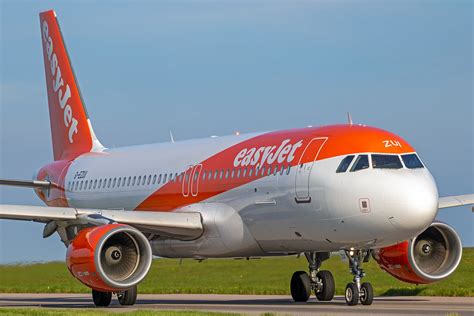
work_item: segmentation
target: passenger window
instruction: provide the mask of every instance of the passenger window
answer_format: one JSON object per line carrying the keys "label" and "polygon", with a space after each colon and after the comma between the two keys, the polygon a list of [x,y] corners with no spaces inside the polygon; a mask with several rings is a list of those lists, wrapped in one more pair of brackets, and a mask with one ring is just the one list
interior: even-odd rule
{"label": "passenger window", "polygon": [[228,179],[229,175],[229,170],[227,169],[225,174],[225,178]]}
{"label": "passenger window", "polygon": [[212,171],[211,169],[208,173],[208,180],[211,180],[212,178]]}
{"label": "passenger window", "polygon": [[142,185],[145,185],[146,180],[146,176],[147,175],[143,176],[142,181]]}
{"label": "passenger window", "polygon": [[120,187],[121,185],[121,177],[119,177],[117,183],[117,187]]}
{"label": "passenger window", "polygon": [[114,178],[113,181],[112,187],[114,188],[116,184],[116,178]]}
{"label": "passenger window", "polygon": [[175,173],[174,177],[174,181],[176,181],[178,178],[178,173]]}
{"label": "passenger window", "polygon": [[424,166],[416,154],[405,154],[407,155],[402,155],[402,159],[406,167],[406,168],[411,169],[424,168]]}
{"label": "passenger window", "polygon": [[158,181],[158,184],[161,183],[162,175],[163,174],[159,174],[158,179],[157,183]]}
{"label": "passenger window", "polygon": [[249,168],[249,177],[252,177],[253,172],[253,168],[251,168],[253,167]]}
{"label": "passenger window", "polygon": [[243,177],[245,177],[247,172],[247,168],[243,168],[242,178]]}
{"label": "passenger window", "polygon": [[373,154],[371,155],[372,159],[372,165],[374,169],[399,169],[403,168],[402,164],[398,155],[389,155],[377,154]]}
{"label": "passenger window", "polygon": [[369,164],[368,155],[359,155],[356,159],[353,166],[350,171],[352,172],[360,170],[369,168]]}
{"label": "passenger window", "polygon": [[278,166],[279,165],[275,166],[274,172],[274,176],[276,176],[278,172]]}
{"label": "passenger window", "polygon": [[88,180],[86,180],[84,184],[84,190],[87,190],[88,182]]}
{"label": "passenger window", "polygon": [[94,184],[93,189],[95,190],[97,186],[97,180],[98,179],[94,180]]}
{"label": "passenger window", "polygon": [[148,176],[147,185],[150,185],[151,181],[151,177],[153,176],[150,175]]}
{"label": "passenger window", "polygon": [[272,171],[272,166],[269,166],[268,170],[267,175],[271,175]]}
{"label": "passenger window", "polygon": [[219,178],[222,179],[223,177],[223,169],[222,171],[221,169]]}
{"label": "passenger window", "polygon": [[163,184],[165,184],[167,180],[167,174],[165,173],[163,177]]}
{"label": "passenger window", "polygon": [[231,174],[231,178],[234,178],[235,176],[235,169],[232,169]]}
{"label": "passenger window", "polygon": [[265,174],[265,166],[262,166],[261,171],[261,176],[264,176]]}
{"label": "passenger window", "polygon": [[75,182],[74,187],[75,187],[74,190],[77,191],[78,189],[78,187],[79,183],[77,182]]}
{"label": "passenger window", "polygon": [[208,172],[204,171],[203,170],[202,180],[204,181],[206,178],[206,173]]}
{"label": "passenger window", "polygon": [[236,176],[238,178],[240,178],[241,172],[240,168],[239,170],[238,168]]}
{"label": "passenger window", "polygon": [[141,176],[139,176],[137,180],[137,185],[140,185],[141,181]]}
{"label": "passenger window", "polygon": [[280,175],[283,175],[285,169],[284,165],[281,166]]}
{"label": "passenger window", "polygon": [[289,175],[290,171],[291,171],[291,167],[289,164],[287,170],[286,174]]}
{"label": "passenger window", "polygon": [[102,186],[102,179],[99,179],[98,186],[99,190]]}
{"label": "passenger window", "polygon": [[198,172],[195,171],[194,175],[193,179],[194,177],[194,181],[197,181],[199,175]]}
{"label": "passenger window", "polygon": [[336,171],[336,173],[342,173],[346,172],[348,168],[353,160],[355,156],[356,155],[349,155],[344,158],[339,165]]}

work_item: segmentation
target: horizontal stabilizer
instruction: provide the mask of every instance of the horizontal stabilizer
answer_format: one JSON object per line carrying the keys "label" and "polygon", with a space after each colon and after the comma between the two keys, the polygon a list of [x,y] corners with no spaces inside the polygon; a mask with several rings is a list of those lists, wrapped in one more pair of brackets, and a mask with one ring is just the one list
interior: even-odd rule
{"label": "horizontal stabilizer", "polygon": [[0,185],[13,186],[23,187],[34,188],[42,188],[47,189],[51,187],[51,182],[47,181],[29,180],[18,180],[4,179],[0,179]]}

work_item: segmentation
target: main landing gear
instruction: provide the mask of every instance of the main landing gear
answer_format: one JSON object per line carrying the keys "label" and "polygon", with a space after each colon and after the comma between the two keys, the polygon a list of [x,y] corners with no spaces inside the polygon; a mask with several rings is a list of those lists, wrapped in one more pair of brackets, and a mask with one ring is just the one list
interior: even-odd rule
{"label": "main landing gear", "polygon": [[367,262],[369,258],[370,254],[370,250],[350,250],[345,252],[349,260],[349,264],[350,272],[355,276],[352,282],[347,284],[345,291],[345,299],[347,304],[351,306],[357,305],[359,300],[364,305],[371,305],[374,297],[372,285],[368,281],[361,284],[361,280],[365,275],[365,274],[361,267],[361,262]]}
{"label": "main landing gear", "polygon": [[323,301],[329,301],[333,299],[335,292],[335,284],[333,276],[331,272],[326,270],[319,271],[322,262],[328,259],[331,253],[326,252],[307,252],[305,255],[309,264],[309,274],[304,271],[298,271],[293,274],[290,285],[291,295],[295,302],[306,302],[309,298],[312,292],[314,292],[318,300]]}
{"label": "main landing gear", "polygon": [[[137,294],[137,286],[133,287],[124,291],[116,293],[118,301],[119,301],[120,305],[128,306],[136,304]],[[112,292],[105,292],[94,290],[92,290],[92,296],[95,306],[100,307],[106,307],[110,305],[112,298]]]}

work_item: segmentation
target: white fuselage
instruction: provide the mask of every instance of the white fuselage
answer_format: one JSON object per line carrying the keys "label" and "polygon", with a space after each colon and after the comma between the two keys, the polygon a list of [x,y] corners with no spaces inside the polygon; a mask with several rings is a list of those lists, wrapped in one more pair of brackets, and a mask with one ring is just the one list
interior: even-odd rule
{"label": "white fuselage", "polygon": [[[198,240],[185,241],[153,239],[152,246],[156,255],[172,257],[244,257],[291,253],[306,251],[330,251],[353,248],[371,248],[390,245],[414,236],[431,224],[436,214],[438,197],[435,182],[427,169],[379,169],[369,168],[353,172],[336,173],[339,164],[346,155],[341,155],[305,163],[293,166],[289,169],[283,165],[259,178],[210,196],[196,203],[185,203],[172,211],[191,210],[201,212],[206,232]],[[237,169],[223,170],[205,170],[206,166],[196,169],[197,163],[230,147],[252,138],[260,134],[246,135],[139,146],[83,155],[73,161],[65,176],[66,198],[71,207],[123,210],[127,211],[134,210],[149,197],[169,183],[170,176],[182,190],[163,196],[163,199],[185,198],[186,194],[196,197],[207,194],[205,182],[227,177],[226,183],[237,177]],[[191,170],[188,188],[178,183],[184,181],[186,170]]]}

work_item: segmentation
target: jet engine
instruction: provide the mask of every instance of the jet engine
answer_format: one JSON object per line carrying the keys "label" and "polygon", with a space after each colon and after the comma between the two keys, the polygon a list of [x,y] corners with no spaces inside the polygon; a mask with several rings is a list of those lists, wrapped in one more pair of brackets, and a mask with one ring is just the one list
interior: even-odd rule
{"label": "jet engine", "polygon": [[119,224],[107,224],[107,225],[91,227],[81,230],[68,247],[66,256],[67,266],[72,275],[86,285],[93,289],[101,291],[115,292],[130,288],[142,281],[148,272],[150,268],[152,260],[152,251],[149,243],[146,237],[139,231],[127,225]]}
{"label": "jet engine", "polygon": [[439,222],[435,222],[423,232],[410,240],[402,242],[398,244],[375,250],[373,256],[380,266],[383,269],[396,278],[405,282],[419,284],[426,284],[442,280],[452,274],[459,264],[462,256],[462,245],[459,237],[455,230],[447,224]]}

